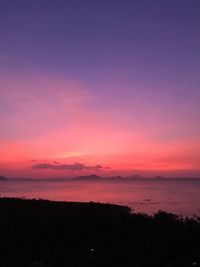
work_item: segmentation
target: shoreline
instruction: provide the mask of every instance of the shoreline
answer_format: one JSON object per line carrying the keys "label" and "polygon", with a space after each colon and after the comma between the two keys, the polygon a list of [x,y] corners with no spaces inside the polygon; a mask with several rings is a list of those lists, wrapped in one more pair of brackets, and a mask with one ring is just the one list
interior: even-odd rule
{"label": "shoreline", "polygon": [[169,267],[200,266],[200,218],[182,218],[175,214],[168,213],[161,211],[152,216],[144,214],[130,212],[130,208],[123,206],[111,204],[88,202],[67,202],[43,200],[31,200],[16,198],[0,198],[0,212],[1,216],[0,225],[0,234],[1,240],[0,247],[2,254],[0,261],[0,265],[5,267],[18,266],[26,267],[33,266],[41,267],[84,266],[136,266]]}

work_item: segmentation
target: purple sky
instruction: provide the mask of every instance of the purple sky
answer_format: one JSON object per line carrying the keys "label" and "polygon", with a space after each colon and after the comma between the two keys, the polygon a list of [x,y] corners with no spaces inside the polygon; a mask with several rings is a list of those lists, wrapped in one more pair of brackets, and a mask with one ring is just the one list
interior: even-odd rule
{"label": "purple sky", "polygon": [[200,0],[151,0],[105,0],[53,1],[49,0],[21,1],[8,1],[2,0],[0,10],[0,150],[0,171],[5,175],[37,176],[40,171],[49,175],[45,170],[34,170],[30,164],[30,160],[36,160],[41,164],[57,160],[63,164],[81,163],[86,166],[107,165],[115,173],[139,172],[162,174],[200,176],[200,74]]}

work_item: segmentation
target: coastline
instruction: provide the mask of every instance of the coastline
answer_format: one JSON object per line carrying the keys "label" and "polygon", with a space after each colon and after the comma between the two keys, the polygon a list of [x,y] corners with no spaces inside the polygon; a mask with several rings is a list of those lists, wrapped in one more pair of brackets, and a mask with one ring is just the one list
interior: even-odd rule
{"label": "coastline", "polygon": [[182,218],[176,215],[161,211],[152,216],[144,214],[139,214],[131,213],[128,207],[110,204],[104,204],[91,202],[87,203],[73,202],[62,202],[43,200],[28,200],[13,198],[0,198],[0,211],[1,215],[0,228],[1,243],[0,247],[2,254],[0,261],[0,265],[8,267],[15,266],[33,266],[44,267],[77,266],[151,266],[182,266],[200,266],[200,218]]}

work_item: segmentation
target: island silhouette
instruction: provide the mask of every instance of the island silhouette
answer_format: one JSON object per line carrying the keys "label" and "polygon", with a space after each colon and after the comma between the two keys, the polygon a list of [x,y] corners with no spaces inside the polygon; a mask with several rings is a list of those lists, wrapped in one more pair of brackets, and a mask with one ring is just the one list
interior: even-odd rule
{"label": "island silhouette", "polygon": [[0,181],[2,181],[6,180],[6,177],[4,176],[0,176]]}

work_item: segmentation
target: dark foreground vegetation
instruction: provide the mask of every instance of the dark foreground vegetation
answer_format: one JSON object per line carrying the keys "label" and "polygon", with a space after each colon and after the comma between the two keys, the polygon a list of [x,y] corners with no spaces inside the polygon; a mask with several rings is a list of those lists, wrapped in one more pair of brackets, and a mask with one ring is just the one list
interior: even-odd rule
{"label": "dark foreground vegetation", "polygon": [[0,200],[0,266],[3,267],[68,267],[103,266],[138,267],[158,267],[173,267],[200,266],[200,221],[198,218],[194,219],[182,219],[175,215],[162,212],[157,213],[152,217],[140,214],[131,214],[129,208],[115,205],[91,203],[74,203],[54,202],[39,200],[29,200],[2,198]]}

